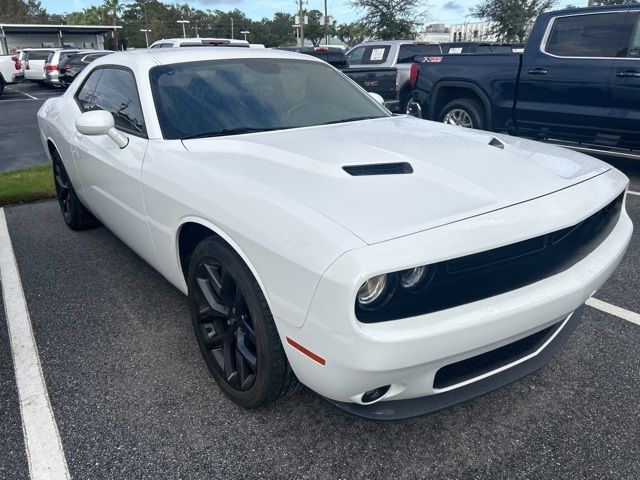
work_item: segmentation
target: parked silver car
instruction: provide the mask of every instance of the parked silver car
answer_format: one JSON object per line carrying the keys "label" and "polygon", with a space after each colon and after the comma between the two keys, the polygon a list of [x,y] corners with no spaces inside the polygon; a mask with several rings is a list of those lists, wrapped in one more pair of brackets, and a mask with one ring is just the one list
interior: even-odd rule
{"label": "parked silver car", "polygon": [[44,64],[44,68],[45,84],[52,86],[56,86],[60,85],[59,78],[59,67],[60,59],[64,57],[65,55],[78,52],[81,50],[76,48],[77,49],[59,49],[50,52]]}

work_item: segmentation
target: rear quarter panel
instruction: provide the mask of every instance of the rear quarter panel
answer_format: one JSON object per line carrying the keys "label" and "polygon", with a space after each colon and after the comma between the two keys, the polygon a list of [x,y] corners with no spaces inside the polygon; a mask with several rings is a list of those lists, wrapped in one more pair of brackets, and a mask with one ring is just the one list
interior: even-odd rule
{"label": "rear quarter panel", "polygon": [[509,130],[512,126],[512,111],[517,92],[517,83],[521,62],[521,54],[457,54],[428,57],[420,64],[420,73],[416,89],[417,94],[429,119],[435,119],[446,102],[446,89],[459,88],[469,88],[480,97],[489,114],[489,127],[493,130]]}

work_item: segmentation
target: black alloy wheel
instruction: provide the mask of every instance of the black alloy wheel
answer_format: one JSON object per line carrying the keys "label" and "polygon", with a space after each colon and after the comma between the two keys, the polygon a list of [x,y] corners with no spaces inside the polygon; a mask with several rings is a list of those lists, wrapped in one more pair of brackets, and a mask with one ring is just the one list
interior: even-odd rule
{"label": "black alloy wheel", "polygon": [[70,183],[66,173],[60,161],[54,161],[53,167],[54,171],[54,180],[57,197],[63,217],[68,224],[71,213],[70,212],[70,189],[69,187]]}
{"label": "black alloy wheel", "polygon": [[233,388],[240,391],[247,391],[254,384],[258,365],[256,334],[251,316],[245,299],[236,281],[230,272],[214,259],[206,258],[201,260],[196,269],[196,282],[197,288],[195,292],[196,312],[198,323],[196,331],[201,343],[205,348],[203,352],[207,363],[214,366],[223,377],[226,383]]}
{"label": "black alloy wheel", "polygon": [[54,183],[58,201],[64,219],[69,228],[76,230],[82,230],[92,228],[99,225],[98,221],[87,208],[83,205],[78,196],[69,177],[64,165],[57,151],[53,151],[51,155],[53,164]]}
{"label": "black alloy wheel", "polygon": [[252,272],[240,256],[223,240],[215,235],[201,241],[190,256],[187,277],[189,304],[193,327],[203,357],[211,374],[224,394],[238,404],[246,408],[256,408],[297,391],[300,385],[287,360],[281,339],[266,299]]}

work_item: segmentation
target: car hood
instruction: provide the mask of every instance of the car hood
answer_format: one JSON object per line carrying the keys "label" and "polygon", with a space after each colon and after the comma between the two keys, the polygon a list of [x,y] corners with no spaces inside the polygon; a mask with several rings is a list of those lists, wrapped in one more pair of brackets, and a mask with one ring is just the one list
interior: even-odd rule
{"label": "car hood", "polygon": [[[224,168],[226,173],[246,176],[301,202],[339,223],[367,243],[375,243],[414,233],[520,203],[563,189],[609,170],[608,165],[594,158],[565,149],[522,139],[455,127],[404,116],[271,132],[183,141],[184,146],[198,163]],[[414,171],[408,174],[351,176],[342,166],[381,164],[407,161]]]}

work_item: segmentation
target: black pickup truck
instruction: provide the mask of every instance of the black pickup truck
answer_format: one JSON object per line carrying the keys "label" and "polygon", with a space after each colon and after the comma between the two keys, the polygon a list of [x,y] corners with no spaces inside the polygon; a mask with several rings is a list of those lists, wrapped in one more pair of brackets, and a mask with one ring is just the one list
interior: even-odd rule
{"label": "black pickup truck", "polygon": [[535,23],[523,54],[448,55],[426,58],[429,67],[421,69],[406,112],[425,118],[457,125],[512,134],[556,143],[587,152],[605,151],[609,155],[640,158],[640,5],[620,5],[611,7],[572,9],[541,14]]}

